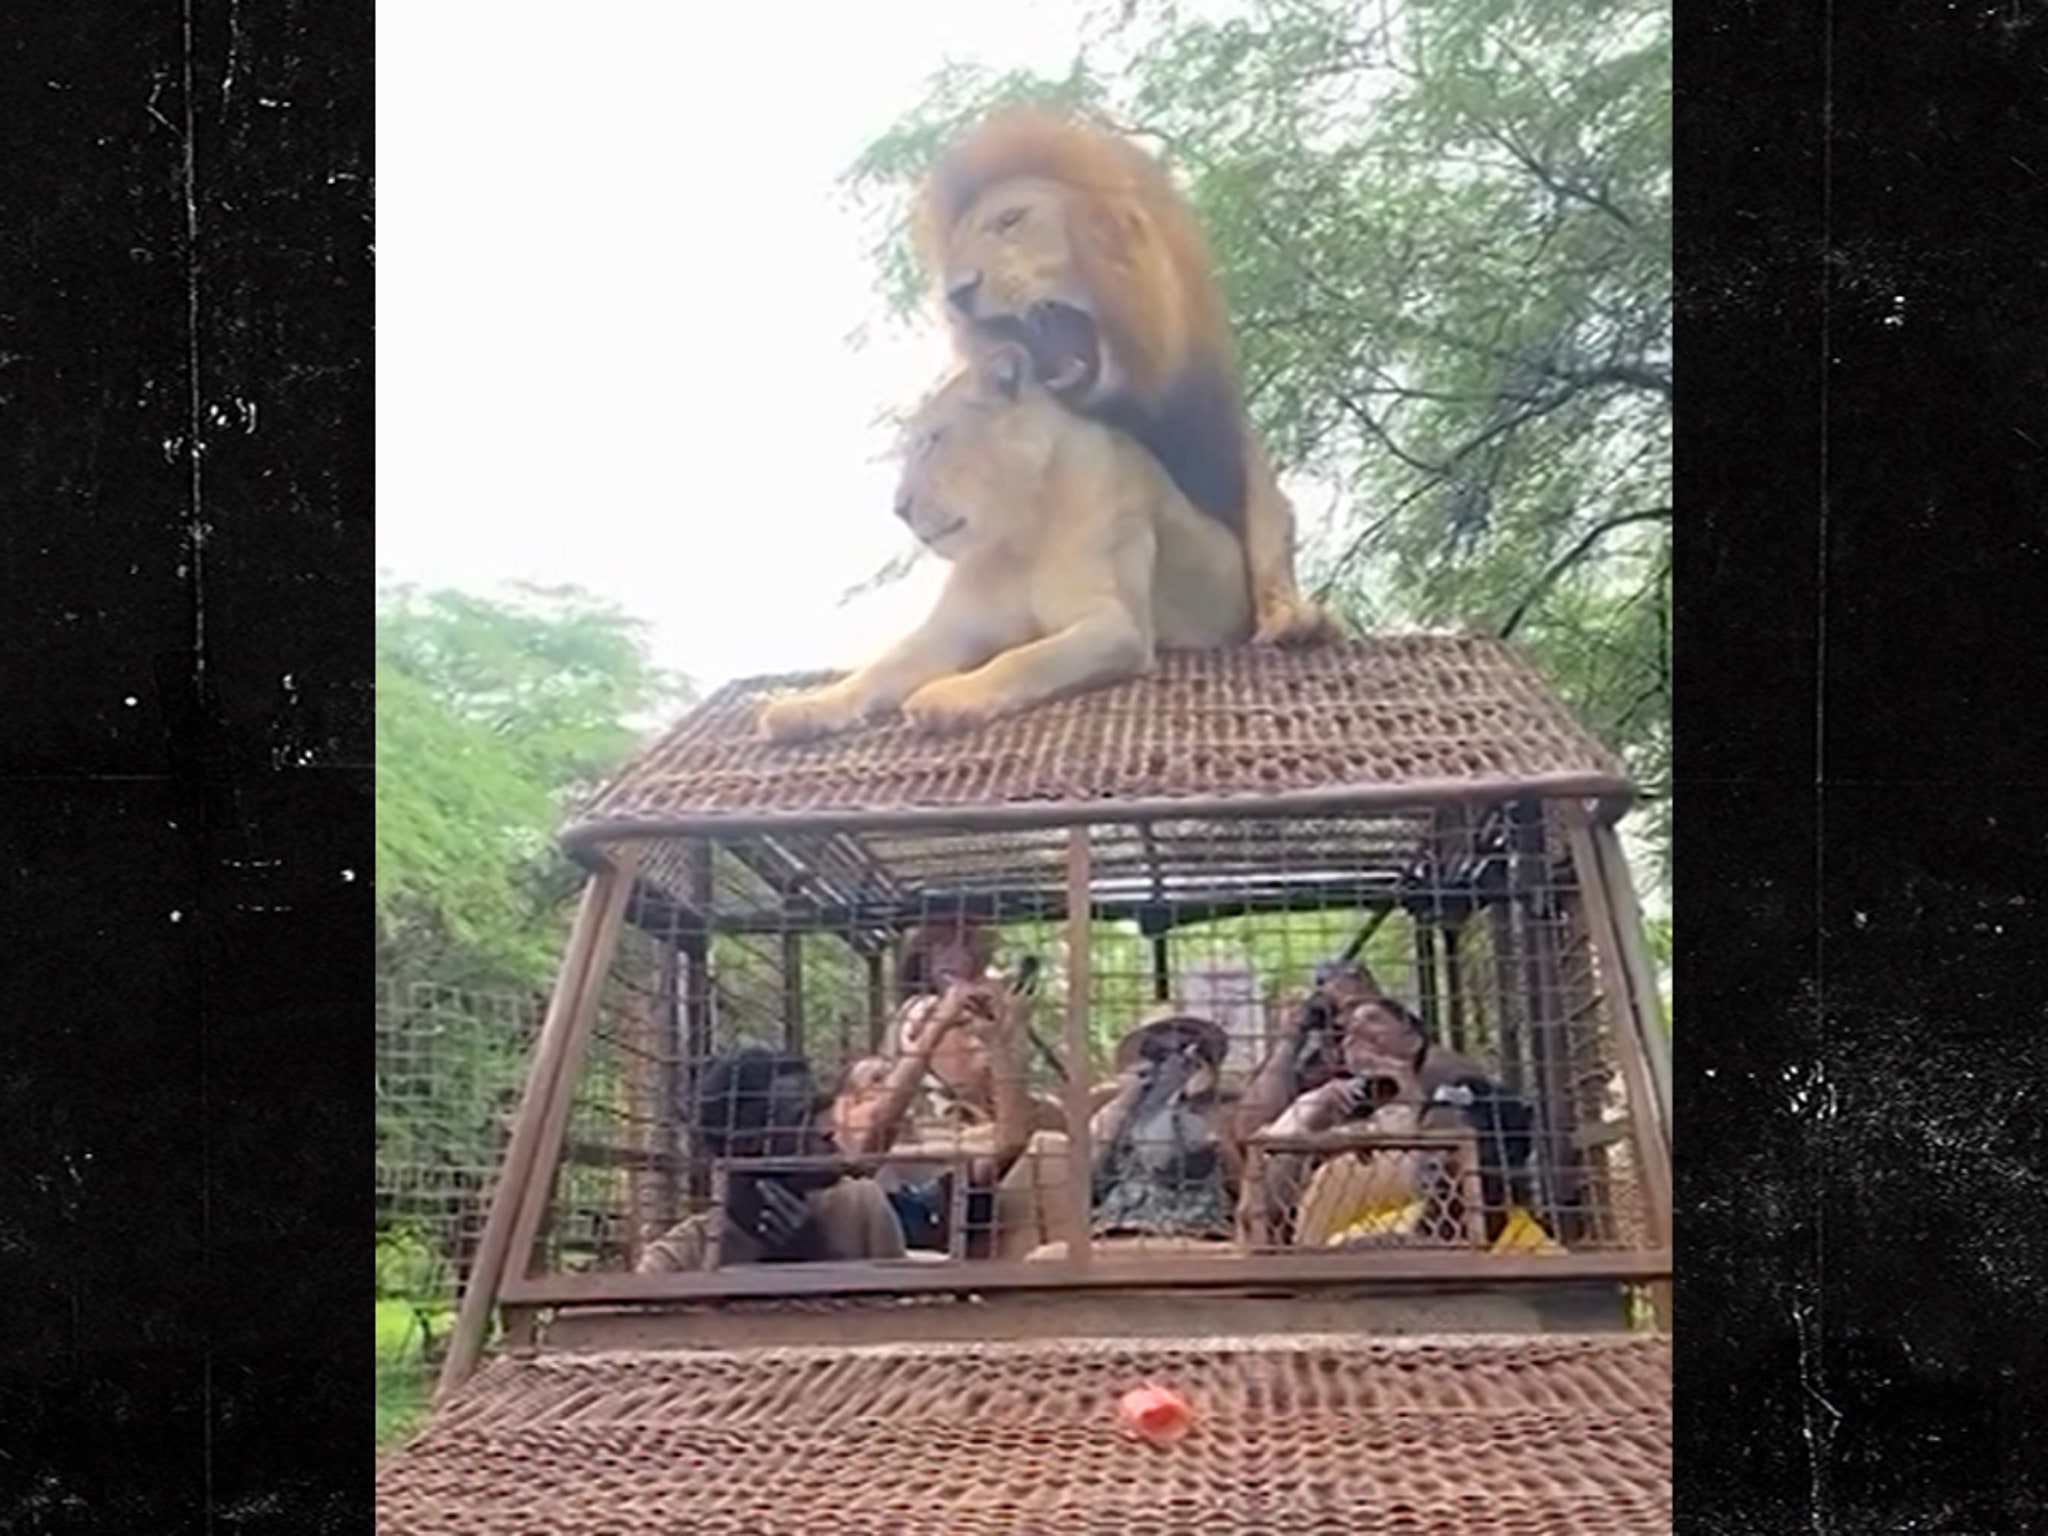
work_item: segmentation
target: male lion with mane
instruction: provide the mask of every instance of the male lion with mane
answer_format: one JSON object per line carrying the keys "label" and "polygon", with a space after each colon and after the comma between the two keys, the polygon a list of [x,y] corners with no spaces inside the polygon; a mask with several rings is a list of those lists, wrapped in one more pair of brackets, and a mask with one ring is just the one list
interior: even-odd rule
{"label": "male lion with mane", "polygon": [[934,609],[922,625],[871,663],[826,687],[770,701],[759,717],[770,740],[797,740],[839,732],[898,708],[913,725],[933,732],[965,728],[1066,693],[1144,673],[1153,665],[1155,647],[1200,648],[1244,642],[1253,630],[1243,546],[1219,522],[1196,511],[1149,452],[1123,432],[1066,409],[1034,376],[1030,357],[1020,346],[991,346],[936,392],[909,421],[896,512],[951,569]]}
{"label": "male lion with mane", "polygon": [[1048,391],[1073,410],[1124,429],[1150,450],[1191,503],[1241,539],[1246,555],[1258,641],[1305,644],[1341,634],[1334,617],[1299,592],[1294,567],[1295,515],[1251,426],[1221,288],[1196,214],[1160,163],[1116,132],[1041,108],[1012,108],[988,117],[939,155],[914,216],[914,237],[924,269],[938,284],[963,361],[994,345],[1023,345]]}

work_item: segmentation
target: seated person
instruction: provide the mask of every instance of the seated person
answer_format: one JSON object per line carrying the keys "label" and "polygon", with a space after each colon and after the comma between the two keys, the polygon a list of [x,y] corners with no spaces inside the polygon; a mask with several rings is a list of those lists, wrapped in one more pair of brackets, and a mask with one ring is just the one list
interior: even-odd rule
{"label": "seated person", "polygon": [[[979,1257],[994,1251],[999,1227],[998,1194],[1046,1116],[1026,1088],[1022,1045],[1029,1000],[1001,985],[952,980],[941,996],[913,997],[900,1011],[894,1033],[895,1057],[866,1057],[851,1064],[843,1075],[832,1106],[831,1125],[835,1142],[846,1153],[867,1153],[924,1148],[972,1153],[967,1172],[965,1251]],[[947,1250],[952,1206],[948,1169],[939,1163],[925,1170],[894,1163],[876,1173],[913,1250]],[[926,1113],[906,1125],[921,1097]]]}
{"label": "seated person", "polygon": [[1241,1161],[1220,1117],[1220,1070],[1229,1045],[1222,1029],[1209,1020],[1173,1014],[1152,1020],[1120,1042],[1117,1054],[1117,1094],[1097,1111],[1091,1123],[1093,1233],[1099,1237],[1138,1235],[1228,1239]]}
{"label": "seated person", "polygon": [[[1027,1133],[1065,1129],[1065,1115],[1058,1102],[1029,1092],[1023,1047],[1030,1033],[1030,999],[997,982],[947,973],[933,992],[915,994],[900,1004],[885,1044],[887,1062],[900,1065],[916,1058],[921,1068],[911,1080],[906,1111],[912,1118],[916,1142],[985,1139],[994,1134],[1002,1092],[1013,1086],[1020,1088]],[[931,1029],[944,996],[956,995],[968,1004],[965,1014],[948,1019],[943,1027]],[[1010,998],[1011,1010],[998,1015],[994,1005],[1001,998]],[[963,1020],[972,1027],[952,1027]]]}
{"label": "seated person", "polygon": [[[682,1221],[647,1246],[635,1268],[642,1273],[710,1268],[713,1233],[718,1235],[721,1264],[903,1258],[904,1236],[890,1203],[874,1180],[820,1168],[751,1174],[736,1169],[727,1174],[727,1209],[701,1212]],[[695,1139],[703,1156],[717,1158],[810,1156],[831,1152],[831,1142],[816,1124],[808,1067],[802,1058],[749,1047],[711,1062],[696,1091]]]}
{"label": "seated person", "polygon": [[[1247,1092],[1241,1122],[1282,1135],[1360,1123],[1384,1132],[1464,1128],[1475,1134],[1486,1239],[1493,1248],[1556,1249],[1554,1241],[1528,1209],[1527,1166],[1532,1150],[1532,1110],[1471,1061],[1429,1040],[1423,1022],[1402,1004],[1383,995],[1336,998],[1321,989],[1283,1025],[1280,1039]],[[1329,1158],[1317,1169],[1293,1210],[1275,1222],[1300,1245],[1320,1246],[1416,1237],[1453,1238],[1461,1231],[1461,1199],[1438,1154],[1387,1147]],[[1308,1157],[1280,1153],[1268,1161],[1267,1200],[1293,1205],[1288,1192],[1298,1185]],[[1275,1211],[1247,1212],[1248,1223],[1273,1222]]]}
{"label": "seated person", "polygon": [[[1172,1012],[1149,1021],[1118,1043],[1116,1089],[1090,1120],[1091,1172],[1091,1233],[1095,1246],[1159,1247],[1161,1241],[1205,1245],[1230,1240],[1242,1158],[1221,1110],[1220,1075],[1228,1044],[1224,1031],[1212,1021]],[[1033,1252],[1033,1258],[1063,1256],[1066,1244],[1054,1241]]]}

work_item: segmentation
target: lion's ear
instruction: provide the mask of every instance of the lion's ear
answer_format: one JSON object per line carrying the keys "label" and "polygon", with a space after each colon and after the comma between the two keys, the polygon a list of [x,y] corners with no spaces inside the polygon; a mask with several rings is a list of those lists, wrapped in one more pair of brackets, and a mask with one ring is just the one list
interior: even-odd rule
{"label": "lion's ear", "polygon": [[1028,353],[1020,346],[1006,344],[991,349],[985,360],[984,369],[986,380],[996,393],[1005,399],[1014,400],[1019,396],[1027,379],[1031,364]]}

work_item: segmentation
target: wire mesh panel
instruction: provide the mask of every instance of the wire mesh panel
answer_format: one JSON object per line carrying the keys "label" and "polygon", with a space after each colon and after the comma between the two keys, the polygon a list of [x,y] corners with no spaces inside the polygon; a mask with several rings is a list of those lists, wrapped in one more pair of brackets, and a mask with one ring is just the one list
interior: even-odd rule
{"label": "wire mesh panel", "polygon": [[936,1265],[971,1275],[989,1261],[1151,1264],[1162,1280],[1256,1255],[1316,1255],[1328,1275],[1369,1278],[1396,1253],[1456,1255],[1474,1281],[1522,1261],[1643,1249],[1650,1227],[1627,1155],[1632,1123],[1618,1086],[1613,988],[1600,971],[1561,820],[1577,807],[1527,798],[1459,806],[1287,816],[1181,816],[980,831],[802,827],[663,841],[649,848],[630,914],[637,931],[610,956],[533,1265],[539,1270],[697,1276],[706,1295],[737,1284],[758,1296],[803,1264],[866,1265],[906,1277]]}
{"label": "wire mesh panel", "polygon": [[376,1205],[380,1296],[393,1295],[423,1306],[450,1302],[466,1279],[482,1235],[490,1192],[502,1158],[539,1020],[535,1000],[510,995],[480,995],[434,985],[379,980],[376,997]]}

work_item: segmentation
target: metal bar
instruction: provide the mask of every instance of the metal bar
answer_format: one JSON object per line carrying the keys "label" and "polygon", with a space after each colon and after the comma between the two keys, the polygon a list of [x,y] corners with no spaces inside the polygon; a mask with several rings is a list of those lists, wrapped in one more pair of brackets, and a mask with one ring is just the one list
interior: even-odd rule
{"label": "metal bar", "polygon": [[1428,1026],[1431,1040],[1442,1041],[1445,1035],[1440,996],[1435,924],[1418,919],[1411,923],[1414,950],[1419,1010]]}
{"label": "metal bar", "polygon": [[1062,1091],[1068,1125],[1067,1189],[1068,1264],[1055,1267],[1070,1276],[1085,1275],[1092,1256],[1092,1149],[1090,1099],[1091,1070],[1089,1028],[1092,987],[1090,882],[1092,870],[1089,830],[1082,825],[1069,829],[1067,848],[1067,958],[1065,1031],[1066,1078]]}
{"label": "metal bar", "polygon": [[[685,1118],[694,1120],[699,1081],[712,1048],[713,991],[710,970],[711,939],[708,933],[697,933],[678,940],[685,961],[683,1071]],[[714,920],[713,848],[708,842],[698,841],[687,850],[687,899],[708,923]],[[710,1192],[707,1172],[701,1159],[691,1156],[687,1169],[690,1206],[700,1206]],[[694,1153],[686,1144],[684,1151]]]}
{"label": "metal bar", "polygon": [[805,1053],[804,991],[803,976],[803,937],[801,931],[787,927],[781,934],[782,1000],[784,1045],[791,1054],[801,1055]]}
{"label": "metal bar", "polygon": [[610,865],[586,882],[531,1061],[503,1161],[493,1191],[483,1233],[466,1284],[436,1388],[436,1400],[443,1400],[469,1377],[482,1353],[493,1304],[498,1300],[519,1204],[533,1167],[545,1109],[555,1095],[575,1003],[580,994],[605,911],[620,902],[627,879],[618,866]]}
{"label": "metal bar", "polygon": [[640,850],[626,850],[620,867],[625,876],[615,883],[606,900],[568,1022],[555,1089],[544,1106],[533,1162],[528,1171],[505,1264],[508,1273],[524,1273],[528,1268],[552,1198],[574,1102],[612,956],[617,946],[633,864],[637,864]]}
{"label": "metal bar", "polygon": [[884,949],[877,947],[865,956],[868,1018],[867,1048],[870,1055],[881,1051],[889,1014]]}
{"label": "metal bar", "polygon": [[1645,937],[1645,923],[1629,867],[1616,833],[1609,827],[1593,826],[1588,831],[1603,874],[1603,889],[1610,901],[1624,959],[1631,977],[1642,1022],[1646,1059],[1658,1094],[1657,1102],[1667,1146],[1672,1138],[1673,1073],[1669,1032],[1654,966]]}
{"label": "metal bar", "polygon": [[1251,1255],[1219,1243],[1217,1256],[1100,1257],[1077,1269],[1071,1262],[985,1260],[954,1266],[908,1261],[741,1266],[716,1272],[608,1273],[506,1278],[502,1299],[522,1305],[568,1306],[864,1295],[1142,1289],[1164,1291],[1373,1284],[1469,1288],[1474,1286],[1570,1281],[1655,1282],[1668,1279],[1673,1269],[1670,1249],[1555,1254],[1475,1253],[1465,1249],[1304,1250]]}
{"label": "metal bar", "polygon": [[1633,802],[1634,789],[1625,779],[1602,774],[1570,773],[1522,777],[1416,780],[1398,784],[1285,791],[1253,795],[1123,800],[1019,802],[977,806],[915,806],[887,810],[855,809],[636,818],[601,817],[567,827],[558,841],[572,857],[598,845],[682,837],[731,837],[747,833],[850,831],[873,832],[936,829],[957,833],[1016,828],[1063,828],[1121,822],[1184,819],[1286,819],[1299,816],[1387,810],[1425,811],[1448,805],[1494,804],[1520,797],[1597,801],[1602,817],[1615,817]]}
{"label": "metal bar", "polygon": [[1448,1040],[1452,1049],[1462,1054],[1468,1050],[1467,1005],[1461,953],[1462,929],[1455,925],[1445,925],[1441,930],[1446,1002]]}
{"label": "metal bar", "polygon": [[[685,1092],[681,992],[681,962],[675,943],[660,940],[659,1002],[660,1036],[662,1048],[659,1101],[656,1107],[658,1149],[660,1154],[658,1189],[660,1231],[677,1221],[680,1208],[683,1129],[681,1110]],[[637,1254],[639,1234],[635,1234],[635,1250]]]}
{"label": "metal bar", "polygon": [[[1365,911],[1385,915],[1402,909],[1412,895],[1394,889],[1390,872],[1380,871],[1374,876],[1387,882],[1382,893],[1363,892],[1356,881],[1333,880],[1317,887],[1232,891],[1226,895],[1168,894],[1173,927],[1259,913]],[[1044,887],[981,890],[942,903],[946,909],[966,916],[1014,921],[1065,916],[1065,893]],[[917,910],[892,899],[843,908],[823,907],[805,910],[801,920],[810,931],[910,925],[918,920]],[[787,930],[793,918],[785,913],[762,911],[719,918],[679,930],[684,933],[712,932],[737,935],[779,935]],[[1097,919],[1125,918],[1135,920],[1159,910],[1149,899],[1096,898],[1090,904]]]}
{"label": "metal bar", "polygon": [[1315,1132],[1274,1134],[1262,1131],[1254,1134],[1249,1143],[1267,1152],[1322,1153],[1367,1149],[1427,1149],[1458,1150],[1468,1145],[1472,1137],[1471,1131],[1418,1129],[1404,1132],[1389,1132],[1370,1129],[1362,1123]]}

